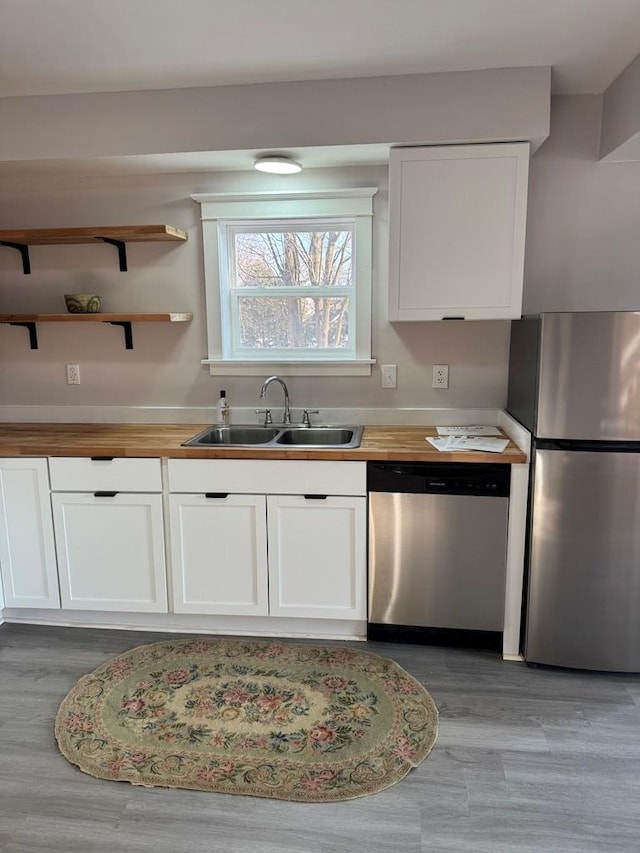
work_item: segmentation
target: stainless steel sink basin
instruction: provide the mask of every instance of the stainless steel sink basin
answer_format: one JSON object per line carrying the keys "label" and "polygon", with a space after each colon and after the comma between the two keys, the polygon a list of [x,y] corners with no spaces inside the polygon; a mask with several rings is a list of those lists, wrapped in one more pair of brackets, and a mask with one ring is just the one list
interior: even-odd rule
{"label": "stainless steel sink basin", "polygon": [[253,447],[258,446],[262,449],[279,449],[300,447],[309,448],[348,448],[359,447],[362,438],[363,426],[327,427],[296,427],[282,426],[278,427],[249,425],[213,426],[207,428],[184,442],[182,446],[201,447],[219,446],[236,447]]}
{"label": "stainless steel sink basin", "polygon": [[354,427],[343,428],[331,427],[314,427],[306,428],[292,428],[283,430],[276,440],[277,444],[290,446],[343,447],[352,447],[359,446],[361,438],[362,428]]}
{"label": "stainless steel sink basin", "polygon": [[267,427],[233,425],[235,426],[212,426],[183,443],[187,446],[230,445],[236,446],[241,445],[259,445],[269,443],[280,433],[280,429]]}

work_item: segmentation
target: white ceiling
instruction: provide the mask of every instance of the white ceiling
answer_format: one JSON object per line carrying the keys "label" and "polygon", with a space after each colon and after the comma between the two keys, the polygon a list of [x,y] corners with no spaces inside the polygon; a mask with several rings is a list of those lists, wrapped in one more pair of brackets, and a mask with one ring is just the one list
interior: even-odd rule
{"label": "white ceiling", "polygon": [[298,80],[526,66],[552,66],[555,93],[600,93],[640,51],[640,0],[179,0],[0,0],[0,97],[187,87],[273,81]]}

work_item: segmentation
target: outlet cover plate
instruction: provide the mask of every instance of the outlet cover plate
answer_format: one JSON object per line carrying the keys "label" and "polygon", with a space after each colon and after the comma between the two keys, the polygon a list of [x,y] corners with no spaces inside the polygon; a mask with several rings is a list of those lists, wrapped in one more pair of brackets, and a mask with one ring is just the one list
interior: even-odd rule
{"label": "outlet cover plate", "polygon": [[67,384],[72,385],[80,385],[80,375],[79,364],[75,363],[68,363],[66,366],[66,370]]}
{"label": "outlet cover plate", "polygon": [[449,385],[449,364],[434,364],[432,374],[432,388],[439,389],[448,389]]}
{"label": "outlet cover plate", "polygon": [[381,365],[381,384],[383,388],[397,388],[397,365],[392,364]]}

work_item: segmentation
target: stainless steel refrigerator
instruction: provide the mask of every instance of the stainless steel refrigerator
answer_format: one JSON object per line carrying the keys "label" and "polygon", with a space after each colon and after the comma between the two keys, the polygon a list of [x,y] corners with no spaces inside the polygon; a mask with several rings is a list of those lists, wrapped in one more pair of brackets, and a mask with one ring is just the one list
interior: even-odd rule
{"label": "stainless steel refrigerator", "polygon": [[640,672],[640,312],[547,313],[512,322],[508,411],[533,434],[532,472],[528,526],[526,609],[524,651],[527,662],[606,671]]}

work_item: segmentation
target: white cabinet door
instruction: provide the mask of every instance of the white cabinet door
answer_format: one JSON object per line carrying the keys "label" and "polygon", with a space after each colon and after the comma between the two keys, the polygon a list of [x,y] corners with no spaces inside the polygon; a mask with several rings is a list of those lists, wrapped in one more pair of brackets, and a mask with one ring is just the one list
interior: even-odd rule
{"label": "white cabinet door", "polygon": [[52,498],[62,604],[64,608],[86,610],[167,612],[167,603],[164,554],[162,495],[138,494],[117,494],[106,496],[78,493],[55,493]]}
{"label": "white cabinet door", "polygon": [[0,567],[4,589],[5,607],[60,608],[53,529],[49,493],[47,463],[46,459],[27,458],[23,459],[0,459]]}
{"label": "white cabinet door", "polygon": [[440,320],[445,318],[486,319],[516,318],[521,316],[529,152],[529,143],[395,148],[390,153],[390,236],[389,315],[390,321]]}
{"label": "white cabinet door", "polygon": [[266,520],[266,503],[264,495],[223,495],[216,497],[199,494],[171,494],[170,499],[171,568],[174,611],[180,613],[243,615],[268,615],[268,606]]}
{"label": "white cabinet door", "polygon": [[349,496],[316,498],[300,496],[268,496],[269,577],[270,615],[341,619],[366,619],[366,498]]}

